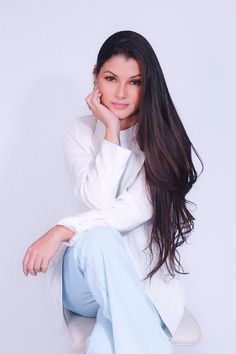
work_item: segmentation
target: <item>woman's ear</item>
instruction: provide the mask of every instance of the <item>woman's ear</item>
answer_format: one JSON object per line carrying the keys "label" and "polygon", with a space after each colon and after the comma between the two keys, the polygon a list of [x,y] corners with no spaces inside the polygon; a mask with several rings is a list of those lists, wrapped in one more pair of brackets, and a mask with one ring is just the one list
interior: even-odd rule
{"label": "woman's ear", "polygon": [[96,65],[94,65],[93,72],[93,73],[95,76],[97,72],[96,67],[97,69]]}
{"label": "woman's ear", "polygon": [[97,84],[97,76],[96,65],[94,65],[93,73],[94,77],[94,88]]}

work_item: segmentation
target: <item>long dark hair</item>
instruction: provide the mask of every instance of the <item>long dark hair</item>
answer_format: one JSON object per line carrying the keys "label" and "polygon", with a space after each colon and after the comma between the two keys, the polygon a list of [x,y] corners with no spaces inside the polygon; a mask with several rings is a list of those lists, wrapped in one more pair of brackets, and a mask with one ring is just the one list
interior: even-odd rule
{"label": "long dark hair", "polygon": [[153,276],[164,263],[173,278],[175,273],[184,274],[190,274],[185,272],[181,272],[176,267],[175,261],[183,269],[180,263],[180,256],[177,248],[186,241],[194,227],[194,217],[187,208],[187,203],[195,204],[186,199],[186,195],[197,180],[198,176],[192,161],[191,152],[191,147],[199,159],[203,170],[204,166],[202,161],[187,134],[173,103],[167,87],[163,73],[155,53],[149,42],[139,33],[129,30],[113,33],[103,44],[97,56],[96,70],[97,75],[105,62],[114,55],[124,55],[127,59],[132,58],[139,63],[141,70],[141,96],[138,114],[136,140],[145,157],[144,166],[147,190],[153,207],[151,240],[148,245],[153,259],[153,245],[159,248],[159,259],[157,264],[148,274],[145,279]]}

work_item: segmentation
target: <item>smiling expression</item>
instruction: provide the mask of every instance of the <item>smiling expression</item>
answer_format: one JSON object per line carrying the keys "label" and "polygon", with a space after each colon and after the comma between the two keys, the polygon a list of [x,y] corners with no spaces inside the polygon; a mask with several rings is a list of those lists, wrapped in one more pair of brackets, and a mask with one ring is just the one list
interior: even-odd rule
{"label": "smiling expression", "polygon": [[104,63],[98,75],[95,73],[96,65],[94,68],[94,73],[95,81],[99,89],[102,94],[100,100],[102,104],[103,104],[119,118],[121,130],[126,129],[136,123],[138,116],[137,109],[138,111],[141,94],[141,73],[139,64],[135,59],[131,58],[127,59],[122,55],[115,55]]}

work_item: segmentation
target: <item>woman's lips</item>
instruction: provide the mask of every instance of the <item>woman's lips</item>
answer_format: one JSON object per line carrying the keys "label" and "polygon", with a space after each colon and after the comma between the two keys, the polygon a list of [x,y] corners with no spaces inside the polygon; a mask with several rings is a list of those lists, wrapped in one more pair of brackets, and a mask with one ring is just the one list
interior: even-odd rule
{"label": "woman's lips", "polygon": [[129,104],[124,104],[112,103],[115,108],[118,109],[125,109],[128,105]]}

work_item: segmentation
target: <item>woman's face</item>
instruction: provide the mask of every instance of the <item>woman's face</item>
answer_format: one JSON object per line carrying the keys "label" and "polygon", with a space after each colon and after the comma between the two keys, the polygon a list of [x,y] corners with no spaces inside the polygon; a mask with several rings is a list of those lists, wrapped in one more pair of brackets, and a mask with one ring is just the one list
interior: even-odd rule
{"label": "woman's face", "polygon": [[94,73],[96,82],[101,93],[100,102],[106,106],[111,111],[120,119],[120,124],[121,130],[126,129],[136,123],[138,118],[137,111],[139,107],[141,92],[141,73],[139,64],[135,59],[131,58],[127,59],[122,55],[115,55],[104,63],[97,77],[96,73]]}

